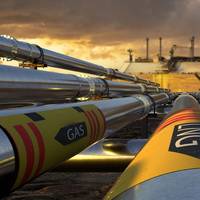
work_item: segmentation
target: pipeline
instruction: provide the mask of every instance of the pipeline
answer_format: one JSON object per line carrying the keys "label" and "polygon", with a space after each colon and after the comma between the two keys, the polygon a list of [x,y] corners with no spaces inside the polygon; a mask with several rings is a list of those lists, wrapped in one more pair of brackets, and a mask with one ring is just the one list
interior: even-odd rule
{"label": "pipeline", "polygon": [[172,199],[177,200],[181,199],[184,200],[189,199],[198,200],[200,195],[199,187],[200,179],[200,145],[199,141],[200,135],[200,106],[196,99],[190,95],[184,94],[178,97],[175,101],[171,112],[164,120],[157,129],[152,137],[137,155],[121,176],[117,182],[104,199],[109,200],[120,200],[124,199],[129,200],[137,200],[146,199],[150,200],[161,199]]}
{"label": "pipeline", "polygon": [[85,150],[79,154],[64,162],[53,170],[53,171],[58,172],[99,172],[120,172],[124,171],[127,166],[128,166],[135,156],[137,154],[147,141],[147,139],[105,139],[96,143]]}
{"label": "pipeline", "polygon": [[46,72],[38,70],[26,69],[19,68],[0,65],[0,104],[12,104],[16,105],[18,103],[49,103],[66,102],[67,99],[75,99],[81,97],[105,97],[109,98],[130,96],[134,94],[159,93],[163,92],[164,89],[153,86],[146,86],[142,84],[136,84],[124,82],[115,82],[107,80],[97,78],[93,78],[88,79],[79,77],[74,75],[54,73],[52,72]]}
{"label": "pipeline", "polygon": [[19,108],[0,111],[0,147],[7,147],[5,148],[0,148],[0,175],[1,195],[5,195],[9,192],[14,190],[19,187],[48,170],[53,168],[62,162],[76,155],[95,142],[105,137],[122,128],[132,122],[143,118],[148,114],[154,104],[160,104],[169,102],[169,96],[166,94],[157,94],[150,97],[144,95],[108,100],[63,104],[47,105],[30,108]]}
{"label": "pipeline", "polygon": [[42,48],[37,45],[27,43],[19,41],[13,38],[3,37],[5,36],[0,36],[0,56],[3,57],[7,57],[7,58],[25,62],[29,61],[32,65],[37,64],[44,64],[44,66],[51,66],[51,67],[64,69],[85,73],[87,73],[100,76],[105,76],[111,78],[115,78],[124,80],[128,81],[132,81],[138,83],[148,84],[159,87],[159,84],[149,81],[141,79],[135,76],[130,75],[120,72],[117,70],[104,68],[103,66],[98,65],[71,57]]}

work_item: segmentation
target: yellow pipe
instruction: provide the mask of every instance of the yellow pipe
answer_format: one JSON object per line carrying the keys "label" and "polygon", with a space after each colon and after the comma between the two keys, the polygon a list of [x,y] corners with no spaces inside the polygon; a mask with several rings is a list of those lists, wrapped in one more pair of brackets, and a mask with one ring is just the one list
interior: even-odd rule
{"label": "yellow pipe", "polygon": [[56,166],[56,165],[78,153],[91,144],[103,137],[105,130],[105,122],[102,112],[94,105],[79,106],[81,107],[59,109],[39,112],[35,113],[15,115],[13,116],[0,117],[0,123],[2,128],[13,142],[15,146],[16,162],[18,168],[15,181],[12,187],[12,191],[42,173]]}
{"label": "yellow pipe", "polygon": [[[199,131],[200,123],[200,109],[198,103],[195,99],[188,95],[182,95],[182,97],[178,98],[173,109],[173,113],[166,118],[156,130],[152,137],[138,154],[120,177],[117,182],[105,197],[105,200],[109,200],[113,199],[120,200],[124,199],[129,200],[149,199],[147,200],[156,199],[150,195],[156,196],[157,198],[161,199],[174,192],[174,198],[176,193],[170,189],[169,192],[167,187],[164,187],[164,191],[159,190],[158,187],[167,183],[165,182],[161,182],[161,177],[170,175],[174,177],[174,173],[196,169],[200,169],[199,141],[200,135]],[[189,188],[192,190],[188,191],[193,195],[195,195],[190,186]],[[153,186],[157,180],[156,188]],[[184,191],[177,191],[175,192],[182,192],[185,196]],[[187,183],[186,179],[184,183]],[[179,184],[184,184],[182,183],[176,183]]]}

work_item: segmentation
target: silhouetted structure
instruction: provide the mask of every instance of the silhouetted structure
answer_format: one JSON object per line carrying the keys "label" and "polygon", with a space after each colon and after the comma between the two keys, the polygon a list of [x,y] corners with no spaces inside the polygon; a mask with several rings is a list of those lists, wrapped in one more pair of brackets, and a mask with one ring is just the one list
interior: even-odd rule
{"label": "silhouetted structure", "polygon": [[133,61],[133,53],[132,55],[133,51],[132,49],[129,49],[127,50],[129,54],[129,62],[132,63]]}

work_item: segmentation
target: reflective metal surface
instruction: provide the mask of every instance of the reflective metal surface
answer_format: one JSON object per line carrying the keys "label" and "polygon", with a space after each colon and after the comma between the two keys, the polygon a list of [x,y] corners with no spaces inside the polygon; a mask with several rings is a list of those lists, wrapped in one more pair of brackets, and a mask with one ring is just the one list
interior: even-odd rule
{"label": "reflective metal surface", "polygon": [[7,136],[1,128],[0,131],[0,176],[9,174],[13,172],[14,172],[15,168],[15,160],[14,151],[12,145]]}
{"label": "reflective metal surface", "polygon": [[168,95],[161,93],[163,94],[152,95],[151,99],[149,96],[143,95],[136,95],[131,97],[117,98],[108,100],[94,101],[90,101],[77,103],[57,104],[38,106],[24,108],[20,108],[3,110],[0,111],[0,116],[6,116],[16,114],[20,114],[34,112],[49,110],[58,109],[77,106],[82,105],[88,105],[92,104],[95,105],[101,110],[105,117],[107,127],[105,136],[109,135],[119,130],[130,123],[134,121],[139,120],[145,117],[149,113],[151,109],[154,104],[165,103],[163,102],[168,103],[169,99]]}
{"label": "reflective metal surface", "polygon": [[143,89],[141,84],[135,84],[123,82],[119,82],[107,81],[107,83],[109,87],[109,94],[110,92],[109,96],[112,97],[116,97],[129,96],[135,94],[140,94],[144,93]]}
{"label": "reflective metal surface", "polygon": [[91,171],[123,171],[127,166],[133,159],[135,155],[144,145],[147,141],[146,139],[130,139],[132,140],[124,139],[107,139],[99,141],[95,144],[94,144],[79,154],[61,164],[55,169],[53,171]]}
{"label": "reflective metal surface", "polygon": [[[172,109],[172,113],[176,109],[180,111],[173,114],[162,123],[160,125],[156,130],[154,134],[142,150],[137,155],[131,164],[129,165],[108,194],[105,199],[128,200],[152,200],[157,199],[161,200],[176,199],[198,199],[200,192],[197,194],[193,194],[199,190],[200,175],[195,178],[199,181],[193,181],[198,173],[195,172],[195,168],[199,168],[198,142],[192,137],[199,132],[198,128],[195,129],[193,125],[199,123],[199,116],[194,112],[199,110],[199,104],[193,97],[187,94],[185,94],[178,97]],[[197,144],[193,145],[186,145],[189,143],[185,142],[184,151],[181,145],[177,146],[177,141],[182,140],[181,135],[184,137],[189,135]],[[193,108],[190,112],[188,108]],[[186,125],[190,126],[187,130]],[[180,127],[184,127],[181,131]],[[158,98],[153,97],[158,100]],[[188,111],[183,111],[184,109]],[[186,115],[181,115],[183,113]]]}
{"label": "reflective metal surface", "polygon": [[147,85],[146,87],[146,91],[149,93],[159,93],[160,92],[158,87],[152,86]]}
{"label": "reflective metal surface", "polygon": [[[156,93],[159,88],[152,86],[148,86],[146,87],[140,84],[129,83],[125,82],[115,82],[96,78],[90,79],[86,79],[73,75],[54,73],[35,70],[12,67],[0,65],[0,104],[12,104],[16,105],[18,103],[36,103],[41,102],[46,103],[55,102],[64,102],[67,98],[74,99],[80,97],[98,96],[105,97],[118,97],[129,96],[133,94],[150,93]],[[148,88],[157,88],[153,90],[149,90]]]}
{"label": "reflective metal surface", "polygon": [[8,192],[8,187],[9,189],[12,185],[15,179],[15,171],[17,167],[16,166],[16,162],[14,150],[12,145],[10,141],[7,136],[1,128],[0,131],[0,184],[1,188],[0,191],[0,195],[1,197],[7,194]]}
{"label": "reflective metal surface", "polygon": [[88,81],[72,75],[68,75],[53,73],[46,72],[26,69],[21,69],[14,67],[4,66],[0,66],[0,103],[6,103],[29,102],[47,102],[63,100],[70,97],[74,97],[87,96],[89,93],[89,86]]}
{"label": "reflective metal surface", "polygon": [[113,199],[115,200],[173,200],[199,200],[200,194],[199,186],[200,180],[200,169],[194,169],[192,170],[186,170],[168,174],[154,178],[138,185],[133,188],[131,188],[120,195],[117,197]]}
{"label": "reflective metal surface", "polygon": [[169,95],[165,93],[160,93],[162,94],[154,94],[150,95],[151,99],[153,100],[155,104],[165,104],[169,102],[170,98],[170,96]]}
{"label": "reflective metal surface", "polygon": [[152,104],[151,100],[147,96],[143,96],[141,99],[136,96],[137,97],[130,97],[124,98],[114,99],[111,101],[107,101],[107,103],[102,104],[101,102],[95,103],[100,109],[104,113],[106,120],[107,128],[106,132],[106,136],[111,134],[116,131],[119,130],[127,125],[131,122],[142,119],[143,118],[150,112]]}
{"label": "reflective metal surface", "polygon": [[[113,133],[127,125],[146,116],[149,112],[153,104],[152,98],[148,96],[142,95],[134,97],[130,97],[118,98],[109,100],[95,101],[90,101],[78,103],[59,104],[39,106],[35,106],[23,108],[0,110],[0,116],[7,116],[21,114],[25,114],[33,112],[52,110],[66,108],[71,107],[69,108],[76,107],[82,105],[94,105],[100,109],[105,118],[106,124],[106,131],[104,137]],[[91,149],[86,151],[82,157],[81,155],[81,159],[76,159],[71,163],[73,164],[78,162],[81,163],[80,167],[89,164],[87,163],[91,163],[91,167],[99,163],[102,167],[109,163],[111,167],[115,163],[119,170],[118,164],[121,163],[121,167],[125,167],[130,162],[133,157],[133,154],[138,151],[139,148],[144,145],[144,142],[140,142],[139,144],[135,145],[130,142],[123,144],[118,142],[116,145],[112,142],[107,142],[106,144],[105,142],[99,146],[95,146],[93,147],[95,151],[91,154]],[[5,181],[5,179],[12,180],[5,184],[5,188],[9,189],[12,187],[7,185],[12,183],[15,179],[15,172],[17,172],[17,168],[15,165],[14,151],[10,142],[8,138],[4,132],[0,130],[0,184],[2,185]],[[0,190],[0,196],[2,191],[4,196],[5,194],[4,190]],[[164,98],[162,94],[160,94],[160,98]],[[99,154],[100,158],[98,155],[98,151],[104,155]],[[111,158],[106,156],[112,154]],[[159,99],[159,96],[156,98]]]}
{"label": "reflective metal surface", "polygon": [[174,101],[173,106],[173,111],[176,112],[178,110],[189,108],[193,108],[200,109],[200,107],[198,101],[192,96],[188,94],[182,94]]}
{"label": "reflective metal surface", "polygon": [[109,69],[105,68],[102,66],[91,63],[71,57],[61,54],[45,49],[42,48],[36,45],[23,42],[10,38],[6,38],[2,36],[0,36],[0,56],[22,61],[26,61],[44,63],[49,66],[59,68],[71,70],[86,73],[102,76],[108,76],[112,78],[122,79],[125,80],[130,81],[159,86],[159,84],[144,80],[137,77],[120,72],[117,70]]}

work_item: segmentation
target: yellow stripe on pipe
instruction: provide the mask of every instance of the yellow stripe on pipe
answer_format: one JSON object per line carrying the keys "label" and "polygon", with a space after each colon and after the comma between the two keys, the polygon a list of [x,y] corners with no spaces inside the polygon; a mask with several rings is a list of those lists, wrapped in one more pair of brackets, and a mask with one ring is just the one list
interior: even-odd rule
{"label": "yellow stripe on pipe", "polygon": [[[17,178],[13,186],[12,190],[22,185],[36,176],[54,167],[63,161],[77,154],[90,145],[91,137],[98,139],[102,138],[105,126],[104,117],[95,105],[87,105],[85,106],[45,111],[31,114],[0,117],[0,124],[12,138],[15,144],[17,150],[18,164]],[[98,130],[92,132],[91,126],[95,124],[90,124],[86,114],[87,112],[91,112],[95,121],[96,128],[98,124]]]}

